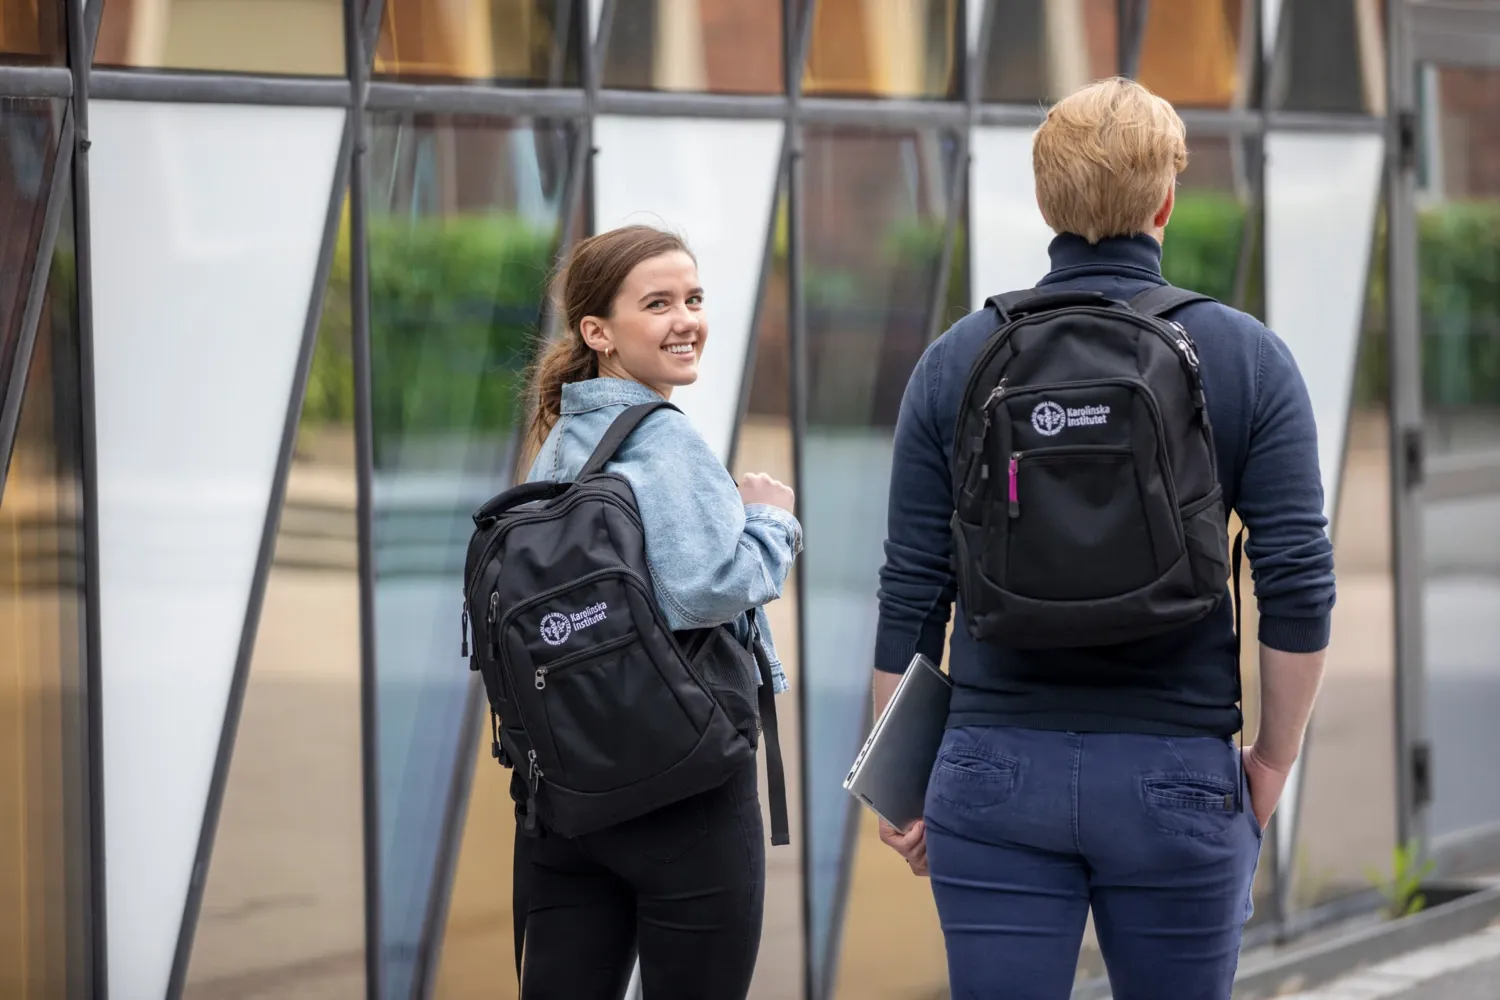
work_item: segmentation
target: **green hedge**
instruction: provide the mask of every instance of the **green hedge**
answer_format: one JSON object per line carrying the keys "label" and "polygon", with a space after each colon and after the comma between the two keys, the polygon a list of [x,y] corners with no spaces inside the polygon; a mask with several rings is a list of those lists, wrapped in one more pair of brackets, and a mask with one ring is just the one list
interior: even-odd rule
{"label": "green hedge", "polygon": [[[374,409],[377,446],[392,435],[505,430],[514,424],[522,389],[522,372],[535,349],[541,294],[553,263],[557,234],[505,215],[438,219],[374,218],[369,227]],[[1500,203],[1452,203],[1423,212],[1419,218],[1426,396],[1432,406],[1459,406],[1500,400]],[[1212,193],[1181,194],[1163,252],[1167,279],[1263,315],[1259,269],[1248,271],[1245,301],[1236,303],[1235,285],[1245,213],[1236,198]],[[351,422],[353,413],[347,240],[338,245],[304,412],[304,424]],[[1388,383],[1384,267],[1376,266],[1367,304],[1356,385],[1359,398],[1367,403],[1384,399]],[[883,248],[899,265],[930,261],[941,244],[941,222],[894,231]],[[829,307],[856,297],[866,279],[857,274],[809,268],[808,296]],[[962,291],[955,282],[944,313],[963,308]],[[1383,262],[1385,230],[1381,223],[1374,251]]]}

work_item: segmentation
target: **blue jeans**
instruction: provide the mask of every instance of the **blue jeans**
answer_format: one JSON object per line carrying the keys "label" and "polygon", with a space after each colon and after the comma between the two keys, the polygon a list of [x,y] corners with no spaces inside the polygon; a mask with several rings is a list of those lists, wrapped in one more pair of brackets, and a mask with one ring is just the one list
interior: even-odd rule
{"label": "blue jeans", "polygon": [[1262,837],[1245,789],[1242,810],[1238,803],[1239,755],[1231,740],[1205,737],[1171,738],[1130,734],[1084,734],[1003,727],[972,727],[948,730],[934,767],[925,806],[929,871],[946,944],[952,998],[1004,998],[1008,1000],[1065,1000],[1071,991],[1089,908],[1116,1000],[1229,1000]]}

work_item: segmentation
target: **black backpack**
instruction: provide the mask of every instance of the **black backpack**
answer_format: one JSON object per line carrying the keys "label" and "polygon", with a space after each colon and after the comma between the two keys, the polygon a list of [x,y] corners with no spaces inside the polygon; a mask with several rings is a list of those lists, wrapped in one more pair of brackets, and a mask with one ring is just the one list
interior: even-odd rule
{"label": "black backpack", "polygon": [[518,810],[525,830],[533,832],[539,819],[547,830],[570,838],[603,829],[721,785],[755,753],[762,728],[765,735],[773,844],[789,843],[785,790],[769,664],[751,616],[751,649],[739,643],[727,626],[673,633],[658,608],[645,555],[645,537],[632,490],[625,478],[602,469],[633,429],[651,412],[672,405],[664,401],[628,407],[611,425],[575,481],[539,481],[519,485],[493,498],[476,511],[465,567],[464,654],[482,677],[490,703],[494,756],[525,782]]}
{"label": "black backpack", "polygon": [[967,627],[973,637],[1023,649],[1105,645],[1153,636],[1201,619],[1221,601],[1229,574],[1228,541],[1214,443],[1194,344],[1183,326],[1163,318],[1174,309],[1209,297],[1165,285],[1122,303],[1095,292],[1026,290],[989,299],[1000,323],[970,371],[959,414],[953,452],[953,564]]}

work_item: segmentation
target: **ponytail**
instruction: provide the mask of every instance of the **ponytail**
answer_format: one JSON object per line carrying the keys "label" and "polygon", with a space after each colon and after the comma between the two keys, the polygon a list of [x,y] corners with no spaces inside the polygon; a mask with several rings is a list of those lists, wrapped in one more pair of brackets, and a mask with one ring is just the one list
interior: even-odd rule
{"label": "ponytail", "polygon": [[597,355],[575,330],[565,330],[543,353],[531,370],[529,394],[534,408],[523,440],[522,463],[518,474],[524,476],[553,428],[560,418],[563,388],[565,384],[584,381],[598,376]]}

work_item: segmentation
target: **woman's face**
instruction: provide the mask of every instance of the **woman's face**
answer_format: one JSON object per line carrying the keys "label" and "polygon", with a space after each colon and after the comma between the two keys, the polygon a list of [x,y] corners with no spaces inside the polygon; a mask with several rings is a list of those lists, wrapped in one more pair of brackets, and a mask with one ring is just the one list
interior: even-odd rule
{"label": "woman's face", "polygon": [[579,326],[585,342],[599,353],[600,375],[635,379],[669,398],[672,387],[694,383],[698,376],[698,366],[708,332],[697,268],[691,256],[678,250],[644,260],[633,268],[617,293],[610,318],[586,317]]}

